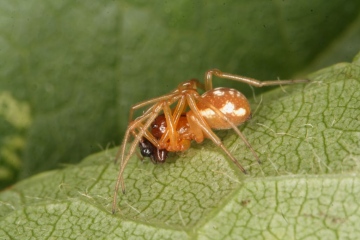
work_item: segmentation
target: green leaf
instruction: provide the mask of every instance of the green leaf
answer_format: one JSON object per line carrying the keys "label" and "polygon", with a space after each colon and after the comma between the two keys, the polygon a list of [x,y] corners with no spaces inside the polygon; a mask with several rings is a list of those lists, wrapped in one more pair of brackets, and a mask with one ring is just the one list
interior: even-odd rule
{"label": "green leaf", "polygon": [[356,239],[360,237],[358,226],[360,216],[358,200],[360,196],[359,160],[360,124],[360,53],[352,63],[341,63],[319,71],[310,75],[312,82],[279,88],[259,96],[250,103],[255,110],[253,119],[241,128],[249,141],[260,156],[263,163],[259,165],[241,140],[231,131],[218,132],[225,144],[249,171],[249,175],[242,174],[210,140],[200,144],[193,144],[192,148],[181,154],[173,154],[164,165],[154,165],[148,161],[142,162],[133,157],[125,170],[127,193],[119,196],[118,203],[119,210],[115,215],[111,214],[111,204],[117,169],[113,162],[116,149],[110,149],[88,157],[82,163],[59,170],[39,174],[22,182],[0,194],[0,238],[26,239],[31,238],[98,238],[177,239],[253,239],[293,239],[310,238],[333,239]]}
{"label": "green leaf", "polygon": [[[227,0],[219,2],[193,1],[189,0],[177,1],[105,0],[99,1],[43,0],[1,0],[0,5],[0,96],[8,92],[18,104],[29,106],[29,113],[23,115],[32,121],[24,128],[17,128],[0,113],[0,179],[12,180],[57,167],[61,164],[73,163],[109,144],[117,145],[120,141],[127,124],[128,109],[135,103],[167,93],[181,82],[190,78],[202,78],[205,71],[215,67],[224,71],[262,79],[290,78],[299,73],[344,60],[349,61],[359,50],[359,0],[307,1],[267,1]],[[220,85],[240,86],[223,80]]]}

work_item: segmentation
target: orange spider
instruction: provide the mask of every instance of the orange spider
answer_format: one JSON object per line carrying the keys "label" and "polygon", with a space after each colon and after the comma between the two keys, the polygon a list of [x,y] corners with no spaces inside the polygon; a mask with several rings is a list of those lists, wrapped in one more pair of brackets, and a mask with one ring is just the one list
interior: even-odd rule
{"label": "orange spider", "polygon": [[[137,146],[140,144],[140,150],[148,151],[147,156],[151,157],[155,161],[160,158],[155,155],[161,151],[169,152],[180,151],[184,151],[188,149],[192,140],[201,143],[205,137],[211,139],[215,144],[221,148],[232,161],[242,172],[246,173],[246,171],[237,160],[222,143],[222,142],[211,129],[233,129],[244,142],[250,150],[258,162],[260,162],[259,157],[244,136],[239,130],[237,126],[243,123],[251,117],[251,112],[249,103],[245,96],[237,90],[229,88],[212,88],[212,79],[213,75],[221,78],[233,80],[251,85],[256,87],[309,82],[307,79],[295,80],[282,80],[266,81],[262,82],[255,79],[227,73],[224,73],[216,69],[206,71],[205,78],[205,86],[197,80],[193,79],[185,82],[178,85],[177,89],[166,95],[139,103],[133,106],[130,111],[129,124],[122,143],[116,156],[116,160],[121,158],[121,165],[115,187],[112,209],[113,214],[116,208],[117,193],[121,183],[123,193],[125,193],[125,186],[123,178],[123,172],[130,158],[135,151]],[[132,116],[134,111],[148,105],[152,105],[141,116],[132,121]],[[126,146],[132,134],[134,139],[126,153]],[[149,130],[152,124],[160,124],[153,131]],[[198,92],[198,88],[206,90],[202,95]],[[177,104],[172,110],[170,106]],[[167,156],[162,156],[164,161]]]}

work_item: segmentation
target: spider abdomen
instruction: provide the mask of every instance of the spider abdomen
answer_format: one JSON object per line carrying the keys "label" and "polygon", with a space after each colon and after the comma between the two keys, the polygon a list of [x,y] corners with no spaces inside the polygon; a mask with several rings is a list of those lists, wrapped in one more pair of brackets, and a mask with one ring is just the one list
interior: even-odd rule
{"label": "spider abdomen", "polygon": [[231,125],[224,119],[217,114],[208,106],[204,102],[206,102],[212,105],[224,114],[233,124],[237,126],[243,123],[251,117],[251,111],[249,103],[244,95],[235,89],[221,87],[210,90],[206,92],[201,96],[203,103],[199,103],[198,107],[201,114],[206,120],[210,127],[216,129],[230,129]]}

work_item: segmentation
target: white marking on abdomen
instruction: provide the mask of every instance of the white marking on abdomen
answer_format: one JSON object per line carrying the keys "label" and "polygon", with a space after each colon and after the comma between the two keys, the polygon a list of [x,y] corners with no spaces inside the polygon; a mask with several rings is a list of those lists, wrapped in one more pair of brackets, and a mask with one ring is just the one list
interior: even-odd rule
{"label": "white marking on abdomen", "polygon": [[213,94],[217,96],[223,96],[225,94],[224,91],[218,89],[214,91],[213,90]]}
{"label": "white marking on abdomen", "polygon": [[246,110],[244,108],[240,108],[234,111],[234,112],[236,116],[244,116],[246,114]]}
{"label": "white marking on abdomen", "polygon": [[234,104],[228,101],[219,109],[219,110],[224,113],[226,114],[228,113],[232,113],[234,110]]}
{"label": "white marking on abdomen", "polygon": [[209,108],[207,108],[203,110],[200,110],[201,115],[206,118],[213,118],[215,116],[215,112]]}

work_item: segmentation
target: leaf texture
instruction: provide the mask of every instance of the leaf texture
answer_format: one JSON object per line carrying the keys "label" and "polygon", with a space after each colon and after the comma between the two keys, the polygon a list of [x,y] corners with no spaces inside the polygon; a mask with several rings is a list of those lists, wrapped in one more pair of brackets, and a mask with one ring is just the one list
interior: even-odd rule
{"label": "leaf texture", "polygon": [[191,149],[181,154],[173,154],[165,164],[155,165],[132,158],[125,171],[126,195],[119,194],[118,211],[115,215],[111,214],[111,202],[118,168],[112,162],[117,149],[110,149],[88,157],[79,164],[59,170],[42,173],[26,180],[0,194],[0,238],[65,238],[156,239],[299,239],[303,238],[350,239],[359,238],[360,233],[357,227],[360,215],[358,200],[360,196],[359,162],[360,122],[360,60],[359,54],[352,63],[340,63],[311,74],[309,84],[288,86],[265,93],[252,100],[251,104],[255,110],[253,119],[240,128],[261,158],[263,164],[258,164],[244,144],[232,131],[217,132],[225,144],[250,173],[244,176],[211,141],[193,145]]}

